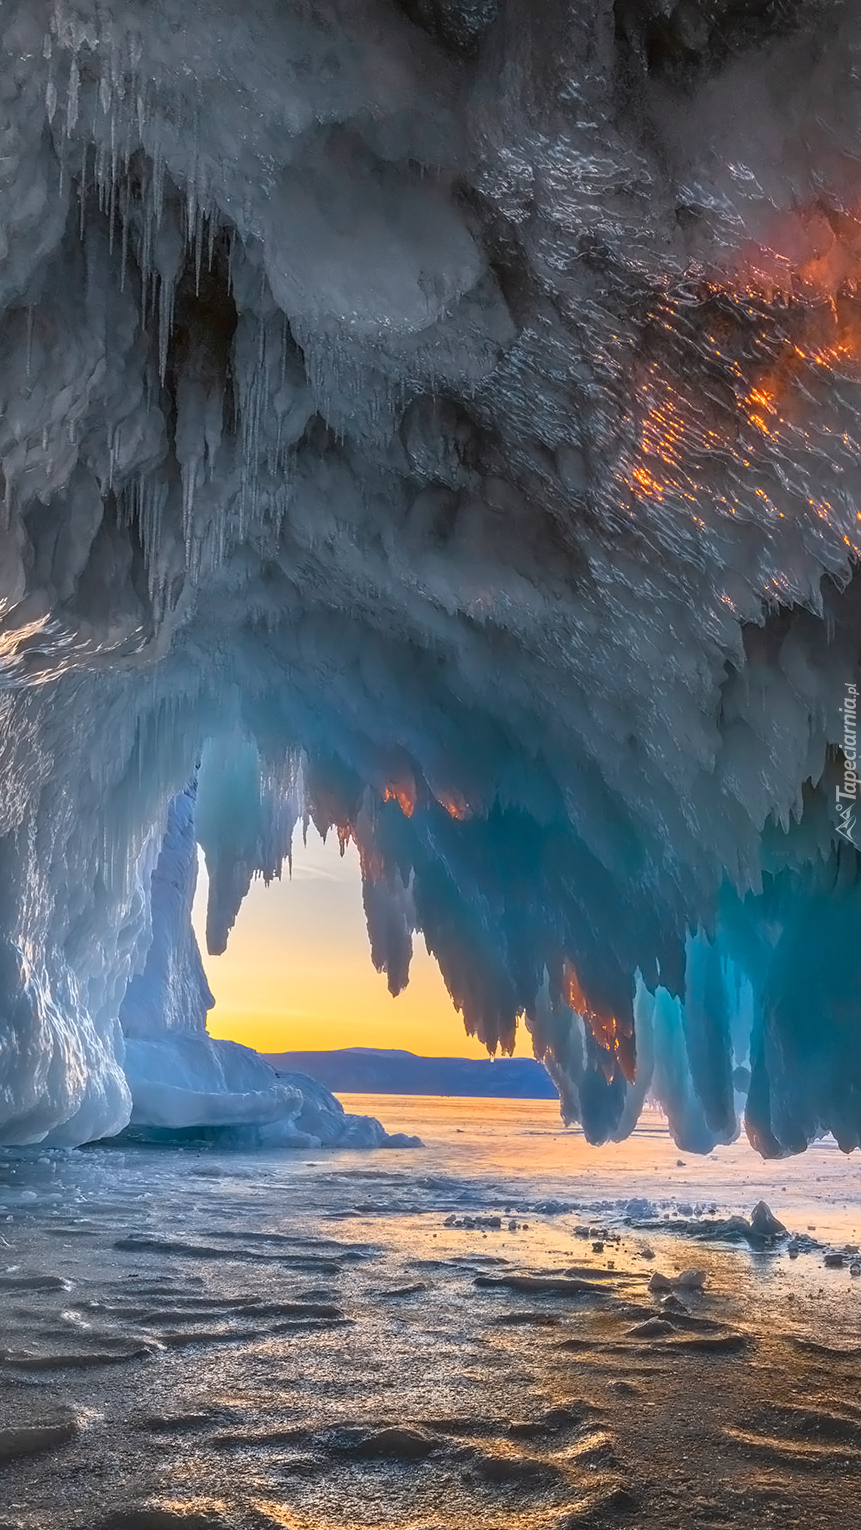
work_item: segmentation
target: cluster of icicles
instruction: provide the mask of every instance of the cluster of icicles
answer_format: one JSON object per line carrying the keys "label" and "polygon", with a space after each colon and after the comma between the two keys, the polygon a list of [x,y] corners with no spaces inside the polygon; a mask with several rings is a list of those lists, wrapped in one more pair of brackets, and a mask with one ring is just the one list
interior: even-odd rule
{"label": "cluster of icicles", "polygon": [[[799,7],[795,28],[731,45],[713,17],[661,74],[647,36],[665,10],[580,2],[552,20],[525,0],[401,7],[392,0],[55,0],[7,0],[0,15],[0,772],[0,1134],[5,1141],[78,1142],[122,1129],[133,1109],[129,1081],[187,1126],[300,1117],[205,1042],[206,990],[188,918],[195,834],[210,868],[209,945],[221,950],[252,877],[280,875],[302,817],[358,843],[372,959],[398,994],[421,930],[469,1030],[504,1050],[524,1023],[560,1087],[564,1113],[598,1142],[631,1131],[647,1093],[663,1102],[681,1144],[703,1150],[746,1129],[764,1154],[796,1151],[827,1130],[848,1150],[861,1134],[858,855],[834,800],[844,776],[844,697],[859,678],[861,276],[859,20]],[[154,911],[152,888],[184,802],[183,895]],[[157,1074],[180,1068],[188,1088],[173,1104]]]}

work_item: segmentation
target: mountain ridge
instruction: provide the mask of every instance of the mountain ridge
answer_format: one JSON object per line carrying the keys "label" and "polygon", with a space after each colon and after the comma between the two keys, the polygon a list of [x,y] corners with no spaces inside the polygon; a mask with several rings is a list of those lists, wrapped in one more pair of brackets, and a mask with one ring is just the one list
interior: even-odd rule
{"label": "mountain ridge", "polygon": [[354,1048],[262,1054],[278,1072],[306,1074],[336,1093],[379,1093],[526,1099],[556,1099],[559,1094],[542,1063],[528,1058],[473,1059],[452,1057],[425,1057],[398,1049]]}

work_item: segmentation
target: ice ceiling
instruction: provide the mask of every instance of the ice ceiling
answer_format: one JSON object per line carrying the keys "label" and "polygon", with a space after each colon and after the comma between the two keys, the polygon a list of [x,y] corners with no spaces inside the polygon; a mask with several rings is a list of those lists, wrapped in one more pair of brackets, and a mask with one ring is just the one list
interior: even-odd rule
{"label": "ice ceiling", "polygon": [[[679,1142],[703,1151],[745,1126],[763,1154],[791,1153],[829,1129],[848,1150],[861,1134],[861,880],[834,794],[846,780],[845,696],[861,679],[861,12],[848,0],[166,0],[0,0],[0,1133],[6,1142],[76,1142],[119,1131],[129,1118],[134,1049],[149,1082],[197,1044],[204,1073],[222,1067],[204,1033],[208,995],[188,922],[196,835],[212,879],[207,940],[220,951],[253,875],[278,875],[303,816],[359,844],[372,957],[396,993],[407,982],[413,931],[422,930],[469,1029],[504,1049],[522,1015],[562,1091],[564,1112],[598,1142],[630,1131],[648,1090],[665,1104]],[[250,1120],[249,1089],[225,1075],[197,1089]]]}

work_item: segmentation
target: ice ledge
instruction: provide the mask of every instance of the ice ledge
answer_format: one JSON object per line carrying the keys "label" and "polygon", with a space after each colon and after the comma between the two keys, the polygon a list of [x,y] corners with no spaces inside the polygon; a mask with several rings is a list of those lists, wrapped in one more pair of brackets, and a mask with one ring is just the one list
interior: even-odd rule
{"label": "ice ledge", "polygon": [[337,1099],[323,1086],[301,1074],[280,1074],[251,1049],[231,1041],[216,1040],[201,1032],[187,1031],[147,1039],[132,1038],[127,1041],[125,1071],[133,1099],[132,1119],[122,1137],[151,1142],[208,1141],[223,1147],[252,1148],[286,1147],[401,1148],[420,1146],[420,1138],[388,1134],[377,1119],[347,1114]]}

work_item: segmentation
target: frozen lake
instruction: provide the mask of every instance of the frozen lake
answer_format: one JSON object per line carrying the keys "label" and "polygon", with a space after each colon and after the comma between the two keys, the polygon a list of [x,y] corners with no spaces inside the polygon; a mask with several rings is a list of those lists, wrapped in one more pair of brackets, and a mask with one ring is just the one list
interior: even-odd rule
{"label": "frozen lake", "polygon": [[[426,1147],[411,1151],[246,1154],[120,1147],[0,1156],[0,1407],[0,1526],[26,1530],[330,1530],[359,1526],[420,1530],[561,1530],[565,1527],[845,1526],[861,1486],[861,1279],[823,1260],[854,1243],[861,1221],[859,1165],[825,1142],[798,1159],[763,1165],[742,1142],[700,1161],[679,1153],[654,1116],[626,1143],[597,1152],[560,1126],[555,1103],[350,1096],[346,1108],[379,1115],[389,1129],[420,1134]],[[711,1221],[749,1211],[763,1197],[802,1245],[797,1256],[701,1236]],[[655,1271],[672,1281],[693,1266],[705,1275],[704,1290],[649,1291]]]}

